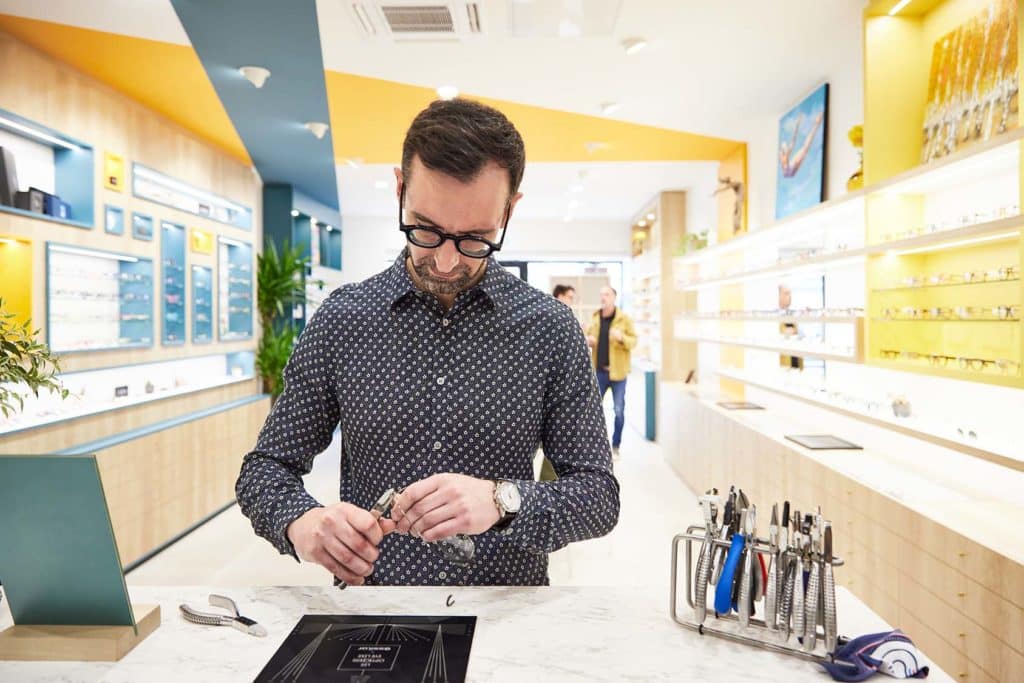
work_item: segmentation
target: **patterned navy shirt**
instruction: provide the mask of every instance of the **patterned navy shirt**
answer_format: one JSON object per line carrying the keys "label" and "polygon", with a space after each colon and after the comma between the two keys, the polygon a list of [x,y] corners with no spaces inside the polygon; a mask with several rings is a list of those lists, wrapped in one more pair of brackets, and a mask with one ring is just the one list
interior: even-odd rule
{"label": "patterned navy shirt", "polygon": [[[245,456],[236,488],[237,501],[255,529],[282,553],[296,555],[285,533],[289,523],[320,504],[305,491],[300,477],[310,471],[314,457],[327,448],[339,423],[342,437],[340,499],[368,510],[385,490],[407,486],[433,474],[451,472],[486,479],[504,478],[517,482],[522,498],[521,511],[505,529],[475,536],[476,557],[468,567],[450,564],[436,547],[410,535],[390,534],[384,539],[368,585],[547,585],[547,554],[574,542],[605,535],[617,524],[620,487],[612,472],[609,443],[588,350],[580,327],[568,307],[517,278],[491,259],[479,284],[459,295],[447,312],[434,297],[417,289],[406,271],[404,252],[389,269],[363,282],[337,288],[313,316],[285,369],[285,387],[260,433],[255,449]],[[560,478],[552,483],[533,479],[533,459],[541,444]]]}

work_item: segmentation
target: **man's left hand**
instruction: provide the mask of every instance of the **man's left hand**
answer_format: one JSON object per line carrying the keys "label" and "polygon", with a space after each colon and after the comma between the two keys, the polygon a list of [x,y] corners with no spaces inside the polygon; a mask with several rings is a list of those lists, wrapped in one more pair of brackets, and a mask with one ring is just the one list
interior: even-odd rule
{"label": "man's left hand", "polygon": [[621,330],[613,329],[609,331],[609,335],[612,340],[618,342],[623,342],[624,336]]}
{"label": "man's left hand", "polygon": [[432,476],[406,487],[394,500],[391,511],[391,519],[397,523],[396,532],[412,534],[430,543],[458,534],[476,535],[487,531],[499,521],[500,515],[494,500],[495,482],[459,474],[447,473]]}

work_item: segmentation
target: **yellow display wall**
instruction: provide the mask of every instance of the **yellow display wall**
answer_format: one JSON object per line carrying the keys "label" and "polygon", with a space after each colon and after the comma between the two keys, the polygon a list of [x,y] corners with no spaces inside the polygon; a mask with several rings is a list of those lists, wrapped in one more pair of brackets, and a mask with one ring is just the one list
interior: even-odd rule
{"label": "yellow display wall", "polygon": [[15,321],[19,323],[29,321],[38,326],[38,321],[30,319],[32,315],[32,242],[22,237],[0,234],[0,272],[4,281],[0,289],[0,298],[4,299],[3,309],[15,315]]}
{"label": "yellow display wall", "polygon": [[[864,157],[866,186],[866,244],[883,246],[936,230],[939,223],[960,221],[964,239],[936,240],[930,249],[877,249],[868,258],[866,269],[866,363],[958,379],[1024,387],[1020,364],[1024,358],[1024,332],[1018,308],[1023,300],[1019,276],[1024,246],[1021,239],[1022,129],[995,130],[989,140],[963,143],[953,152],[922,166],[922,154],[933,54],[936,42],[967,21],[1000,6],[989,0],[917,0],[890,17],[895,0],[871,2],[864,15],[865,92]],[[1000,48],[1007,63],[1019,52],[1023,14],[1017,0],[1008,0],[1005,8],[1016,12],[1017,40]],[[957,68],[970,69],[970,60],[985,51],[974,43],[957,53]],[[984,198],[991,186],[1008,181],[1011,185],[996,204]],[[933,168],[936,182],[904,180],[926,168]],[[985,174],[1009,159],[1012,163],[1001,175],[986,182]],[[957,203],[949,198],[962,188],[966,196]],[[970,130],[958,120],[953,130]],[[977,198],[976,205],[969,203],[972,191]],[[1015,78],[1020,82],[1019,58]]]}

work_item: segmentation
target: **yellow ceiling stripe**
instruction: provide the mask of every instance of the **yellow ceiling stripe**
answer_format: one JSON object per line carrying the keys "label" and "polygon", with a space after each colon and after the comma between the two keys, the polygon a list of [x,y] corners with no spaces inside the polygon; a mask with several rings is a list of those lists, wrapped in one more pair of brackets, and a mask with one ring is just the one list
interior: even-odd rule
{"label": "yellow ceiling stripe", "polygon": [[[247,165],[251,165],[251,160],[194,50],[190,47],[13,16],[0,14],[0,29],[52,56],[80,70],[172,120]],[[44,92],[45,84],[40,84],[40,96]]]}
{"label": "yellow ceiling stripe", "polygon": [[[524,137],[528,161],[535,162],[622,161],[716,161],[727,157],[743,144],[737,141],[706,136],[511,102],[466,95],[500,109],[513,121]],[[338,159],[355,158],[367,163],[393,163],[399,159],[405,132],[415,115],[437,97],[433,89],[327,70],[326,80],[335,155]],[[600,149],[588,150],[587,143],[603,143]]]}

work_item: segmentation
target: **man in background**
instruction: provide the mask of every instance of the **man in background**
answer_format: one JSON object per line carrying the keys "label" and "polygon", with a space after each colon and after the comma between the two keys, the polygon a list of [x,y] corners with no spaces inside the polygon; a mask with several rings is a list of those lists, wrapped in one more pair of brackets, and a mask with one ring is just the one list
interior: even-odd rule
{"label": "man in background", "polygon": [[575,303],[575,297],[576,291],[574,287],[570,285],[556,284],[552,293],[554,298],[565,304],[571,308]]}
{"label": "man in background", "polygon": [[613,457],[618,458],[624,422],[624,406],[626,382],[631,366],[631,351],[636,345],[637,339],[632,318],[616,307],[617,291],[608,285],[601,289],[601,309],[595,312],[587,332],[587,341],[591,349],[601,400],[610,387],[612,391],[615,418],[611,444]]}

